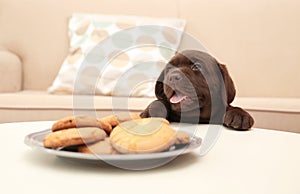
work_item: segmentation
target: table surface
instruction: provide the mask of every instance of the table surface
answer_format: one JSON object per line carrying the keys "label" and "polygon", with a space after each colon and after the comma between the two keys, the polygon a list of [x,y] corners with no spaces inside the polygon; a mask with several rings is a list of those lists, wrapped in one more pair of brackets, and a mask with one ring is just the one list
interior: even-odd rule
{"label": "table surface", "polygon": [[[0,193],[69,193],[73,194],[80,193],[169,193],[189,193],[244,194],[284,194],[300,194],[300,134],[261,129],[255,129],[245,132],[239,132],[227,129],[221,131],[221,135],[212,150],[203,157],[199,157],[199,150],[179,157],[164,166],[146,171],[134,171],[124,170],[105,164],[88,164],[68,161],[46,153],[32,149],[24,144],[24,138],[27,134],[40,131],[49,128],[53,122],[32,122],[0,124],[2,138],[0,142],[2,153],[0,170],[1,174],[1,180]],[[208,125],[201,125],[199,129],[204,128]]]}

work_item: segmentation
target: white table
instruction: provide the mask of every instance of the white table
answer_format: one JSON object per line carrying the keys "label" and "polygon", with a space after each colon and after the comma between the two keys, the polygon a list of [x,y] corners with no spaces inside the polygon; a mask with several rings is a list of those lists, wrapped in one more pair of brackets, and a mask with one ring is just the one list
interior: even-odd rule
{"label": "white table", "polygon": [[[212,193],[221,194],[285,194],[300,194],[300,134],[296,134],[262,129],[254,129],[248,132],[240,132],[229,130],[223,130],[219,140],[210,152],[203,157],[198,157],[199,150],[177,158],[170,163],[162,167],[146,171],[131,171],[119,169],[108,165],[95,165],[70,162],[46,153],[31,149],[22,142],[27,134],[49,128],[53,122],[28,122],[26,123],[18,123],[0,124],[1,138],[0,144],[2,153],[0,169],[1,177],[0,193],[66,193],[96,193],[107,194],[116,193],[120,194],[129,193],[167,193],[176,194],[198,193],[208,194]],[[203,124],[203,128],[208,127]]]}

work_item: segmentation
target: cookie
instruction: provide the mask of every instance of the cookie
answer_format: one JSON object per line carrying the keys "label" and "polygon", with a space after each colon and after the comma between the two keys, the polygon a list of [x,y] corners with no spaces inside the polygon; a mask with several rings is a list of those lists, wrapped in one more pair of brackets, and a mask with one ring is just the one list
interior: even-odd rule
{"label": "cookie", "polygon": [[95,143],[86,145],[79,146],[78,148],[78,152],[90,154],[97,154],[101,155],[110,154],[118,154],[118,153],[112,146],[109,138],[105,138],[105,140],[99,141]]}
{"label": "cookie", "polygon": [[135,119],[139,119],[141,117],[137,114],[133,113],[119,113],[117,114],[111,115],[101,118],[97,119],[100,124],[100,127],[104,130],[109,134],[110,134],[113,128],[121,123],[126,121]]}
{"label": "cookie", "polygon": [[175,144],[186,144],[190,143],[190,135],[188,133],[181,131],[177,131]]}
{"label": "cookie", "polygon": [[49,148],[56,148],[61,147],[72,146],[96,142],[97,141],[104,140],[106,136],[106,132],[101,129],[92,127],[86,127],[84,128],[72,128],[58,131],[50,133],[51,134],[46,135],[43,141],[44,147]]}
{"label": "cookie", "polygon": [[56,122],[52,125],[52,130],[53,132],[56,131],[71,128],[88,127],[100,127],[100,124],[97,119],[93,117],[87,116],[81,115],[83,116],[72,116],[61,119]]}
{"label": "cookie", "polygon": [[153,153],[160,152],[165,150],[175,143],[176,139],[176,131],[172,128],[167,120],[160,118],[146,118],[142,119],[138,119],[125,122],[121,124],[114,128],[110,135],[110,140],[113,147],[119,152],[125,154],[130,154]]}

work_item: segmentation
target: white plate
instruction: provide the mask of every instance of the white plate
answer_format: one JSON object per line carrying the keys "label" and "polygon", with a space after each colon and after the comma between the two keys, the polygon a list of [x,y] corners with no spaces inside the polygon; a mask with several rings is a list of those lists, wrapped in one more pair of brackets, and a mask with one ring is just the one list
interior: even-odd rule
{"label": "white plate", "polygon": [[181,147],[177,147],[173,146],[167,151],[158,153],[142,154],[125,154],[109,155],[105,155],[87,154],[69,151],[62,150],[62,148],[56,149],[51,149],[43,147],[43,138],[52,131],[48,129],[38,132],[32,133],[26,136],[24,141],[26,145],[31,147],[45,152],[51,154],[68,159],[70,159],[82,162],[103,162],[108,163],[115,166],[128,169],[139,169],[152,168],[166,163],[170,161],[180,155],[188,153],[199,147],[200,147],[202,139],[198,137],[196,137],[191,134],[191,141],[188,145]]}

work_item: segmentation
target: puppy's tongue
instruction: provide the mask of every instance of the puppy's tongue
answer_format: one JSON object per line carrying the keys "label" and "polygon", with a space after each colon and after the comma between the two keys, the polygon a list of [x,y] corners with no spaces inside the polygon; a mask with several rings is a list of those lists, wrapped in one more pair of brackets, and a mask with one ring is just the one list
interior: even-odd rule
{"label": "puppy's tongue", "polygon": [[182,94],[173,92],[175,93],[171,96],[170,101],[170,102],[176,104],[174,103],[178,103],[186,99],[188,97]]}

